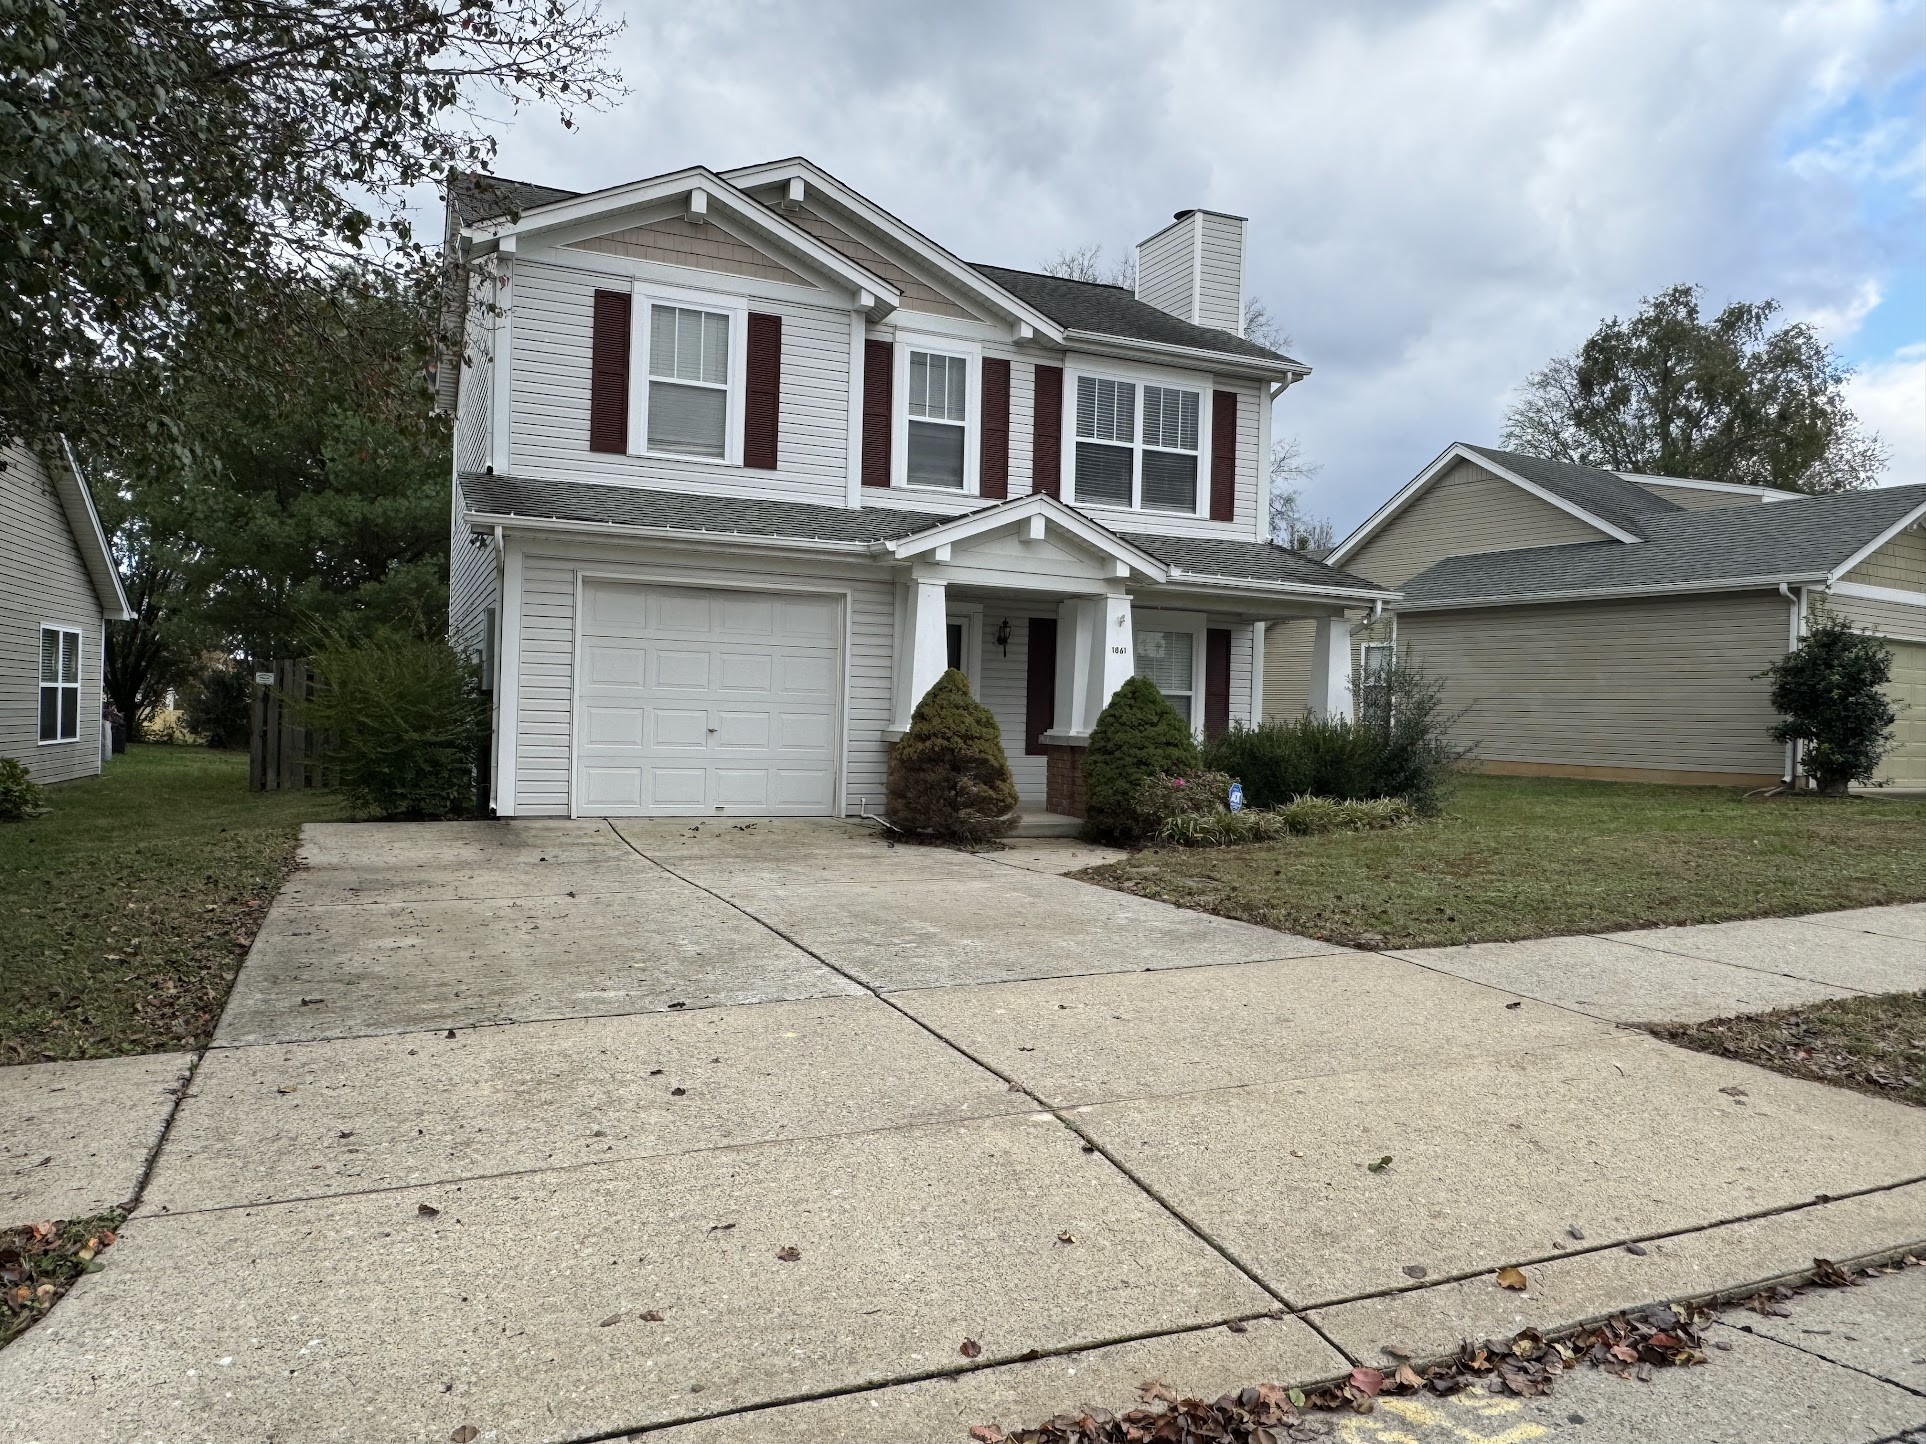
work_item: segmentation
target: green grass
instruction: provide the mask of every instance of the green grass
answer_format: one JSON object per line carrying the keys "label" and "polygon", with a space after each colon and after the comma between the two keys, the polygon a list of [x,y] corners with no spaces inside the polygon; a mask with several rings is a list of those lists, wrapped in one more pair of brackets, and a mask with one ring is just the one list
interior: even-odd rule
{"label": "green grass", "polygon": [[1675,1044],[1759,1065],[1783,1073],[1926,1107],[1926,991],[1849,998],[1697,1023],[1651,1025],[1650,1032]]}
{"label": "green grass", "polygon": [[1081,873],[1081,877],[1144,896],[1339,943],[1375,947],[1429,946],[1785,915],[1926,899],[1926,801],[1877,798],[1744,800],[1736,790],[1471,776],[1462,778],[1443,815],[1401,830],[1293,838],[1235,849],[1160,849]]}
{"label": "green grass", "polygon": [[339,804],[329,792],[248,792],[246,756],[187,747],[134,746],[98,776],[45,789],[50,814],[25,822],[0,824],[0,1064],[196,1048],[207,1041],[266,906],[292,866],[301,822],[339,817]]}
{"label": "green grass", "polygon": [[98,1256],[111,1246],[126,1215],[117,1210],[94,1217],[63,1222],[46,1221],[0,1231],[0,1347],[4,1347],[39,1320],[82,1274],[99,1271],[105,1264]]}

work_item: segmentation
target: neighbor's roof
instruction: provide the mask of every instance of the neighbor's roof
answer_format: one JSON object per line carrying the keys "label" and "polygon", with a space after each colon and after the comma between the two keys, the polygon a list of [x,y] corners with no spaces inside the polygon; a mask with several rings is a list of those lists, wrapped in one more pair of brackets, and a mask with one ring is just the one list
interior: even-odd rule
{"label": "neighbor's roof", "polygon": [[[884,506],[853,508],[652,490],[604,484],[541,480],[469,473],[459,478],[466,509],[483,518],[513,518],[787,541],[864,545],[899,540],[957,519],[955,515]],[[1173,569],[1173,583],[1185,577],[1271,583],[1390,596],[1393,590],[1273,544],[1229,539],[1177,538],[1130,533],[1120,538]],[[1100,520],[1079,511],[1084,518],[1102,527]]]}
{"label": "neighbor's roof", "polygon": [[1454,556],[1442,560],[1404,584],[1401,611],[1627,593],[1635,594],[1824,579],[1926,504],[1926,484],[1787,500],[1768,506],[1666,511],[1640,517],[1644,541],[1582,543]]}
{"label": "neighbor's roof", "polygon": [[1283,363],[1300,368],[1302,363],[1224,330],[1195,325],[1140,300],[1128,289],[1108,284],[1082,281],[972,262],[973,269],[1068,329]]}
{"label": "neighbor's roof", "polygon": [[[1309,371],[1303,363],[1226,331],[1195,325],[1140,301],[1126,288],[980,264],[964,263],[987,281],[1035,309],[1060,326],[1093,334],[1274,363],[1301,372]],[[474,225],[576,197],[583,193],[469,172],[454,172],[448,180],[448,196],[454,212],[464,225]],[[834,241],[823,242],[840,251]]]}
{"label": "neighbor's roof", "polygon": [[1464,448],[1605,521],[1635,535],[1644,536],[1647,519],[1685,510],[1669,499],[1660,497],[1617,473],[1592,466],[1569,463],[1465,443]]}

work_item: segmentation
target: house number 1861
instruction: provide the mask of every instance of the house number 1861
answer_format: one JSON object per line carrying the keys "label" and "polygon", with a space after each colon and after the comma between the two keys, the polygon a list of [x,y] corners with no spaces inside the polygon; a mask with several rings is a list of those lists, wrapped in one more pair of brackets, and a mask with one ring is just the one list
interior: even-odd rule
{"label": "house number 1861", "polygon": [[1113,654],[1120,655],[1126,655],[1127,649],[1121,646],[1113,646],[1110,649]]}

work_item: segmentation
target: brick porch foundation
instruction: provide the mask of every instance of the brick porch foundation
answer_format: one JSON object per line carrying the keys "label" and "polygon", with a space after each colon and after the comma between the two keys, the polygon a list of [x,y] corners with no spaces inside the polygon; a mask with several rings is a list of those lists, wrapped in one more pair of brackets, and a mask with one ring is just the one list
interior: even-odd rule
{"label": "brick porch foundation", "polygon": [[1087,797],[1083,772],[1085,747],[1051,745],[1046,747],[1046,805],[1049,811],[1060,815],[1082,818],[1087,814]]}

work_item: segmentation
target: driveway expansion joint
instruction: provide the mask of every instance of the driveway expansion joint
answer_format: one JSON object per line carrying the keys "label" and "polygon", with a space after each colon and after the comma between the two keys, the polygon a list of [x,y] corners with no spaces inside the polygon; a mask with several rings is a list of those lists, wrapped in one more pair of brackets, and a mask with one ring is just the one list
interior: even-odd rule
{"label": "driveway expansion joint", "polygon": [[1721,1326],[1804,1353],[1829,1365],[1848,1370],[1926,1400],[1926,1392],[1902,1381],[1776,1335],[1761,1333],[1749,1324],[1720,1319],[1715,1322]]}

